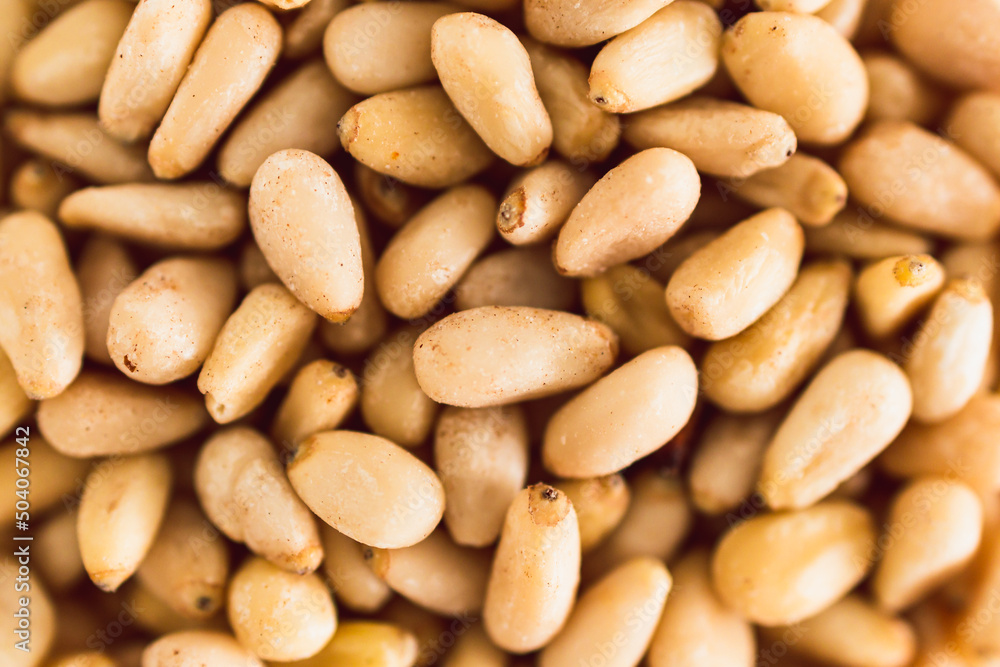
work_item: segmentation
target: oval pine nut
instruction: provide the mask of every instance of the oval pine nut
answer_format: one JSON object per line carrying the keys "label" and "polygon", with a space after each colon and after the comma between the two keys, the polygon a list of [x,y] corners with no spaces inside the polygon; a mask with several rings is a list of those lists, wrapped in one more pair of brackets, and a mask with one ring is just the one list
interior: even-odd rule
{"label": "oval pine nut", "polygon": [[490,306],[453,313],[429,328],[418,338],[414,347],[414,369],[421,389],[437,402],[464,407],[480,407],[505,404],[554,394],[589,384],[610,367],[618,351],[617,336],[605,325],[567,313],[524,307],[504,307]]}
{"label": "oval pine nut", "polygon": [[340,532],[364,544],[381,548],[401,548],[415,544],[429,535],[442,518],[444,507],[444,492],[439,479],[429,467],[397,445],[379,436],[347,431],[328,431],[312,436],[302,443],[288,466],[288,476],[297,493],[316,515]]}
{"label": "oval pine nut", "polygon": [[930,124],[938,117],[942,109],[943,96],[940,90],[928,83],[904,60],[896,56],[878,52],[870,52],[862,55],[870,83],[870,97],[866,116],[870,120],[895,120],[908,121],[921,125]]}
{"label": "oval pine nut", "polygon": [[200,630],[189,630],[165,634],[147,646],[142,655],[142,667],[187,667],[194,664],[210,664],[216,667],[265,667],[263,663],[232,636],[223,632]]}
{"label": "oval pine nut", "polygon": [[49,218],[55,219],[59,205],[66,196],[80,188],[80,183],[74,178],[46,160],[34,158],[24,161],[10,176],[9,201],[19,208],[37,211]]}
{"label": "oval pine nut", "polygon": [[952,108],[944,125],[948,136],[995,175],[1000,178],[1000,132],[997,128],[997,118],[1000,118],[1000,93],[981,91],[969,93],[958,99]]}
{"label": "oval pine nut", "polygon": [[553,131],[549,116],[537,92],[528,54],[513,32],[501,24],[481,14],[465,12],[446,16],[435,22],[432,30],[431,55],[443,87],[458,110],[490,148],[503,159],[518,166],[532,166],[544,160],[552,143]]}
{"label": "oval pine nut", "polygon": [[494,252],[473,264],[454,288],[455,308],[461,310],[486,306],[524,306],[557,310],[571,310],[577,301],[576,286],[571,280],[559,275],[552,264],[550,251],[543,247],[521,247]]}
{"label": "oval pine nut", "polygon": [[544,484],[536,484],[520,492],[508,510],[490,574],[483,615],[486,630],[492,641],[500,648],[515,653],[532,651],[548,644],[564,625],[572,609],[580,577],[580,540],[576,514],[569,499],[556,489]]}
{"label": "oval pine nut", "polygon": [[99,235],[92,235],[84,245],[77,261],[77,276],[83,301],[85,344],[85,354],[90,359],[105,364],[111,364],[107,343],[107,334],[112,306],[115,299],[124,289],[134,281],[138,274],[135,264],[124,245],[115,239]]}
{"label": "oval pine nut", "polygon": [[317,432],[334,429],[353,412],[359,396],[358,382],[350,370],[333,361],[320,359],[307,364],[298,370],[275,416],[271,429],[272,438],[286,451],[291,451],[305,439]]}
{"label": "oval pine nut", "polygon": [[17,375],[6,354],[0,348],[0,436],[5,435],[32,410],[34,404],[28,397],[18,383]]}
{"label": "oval pine nut", "polygon": [[556,160],[550,160],[517,177],[501,203],[496,217],[497,227],[504,239],[515,245],[533,244],[548,240],[555,234],[596,180],[590,173]]}
{"label": "oval pine nut", "polygon": [[631,494],[627,484],[621,475],[615,474],[596,478],[560,481],[554,486],[569,497],[577,514],[581,543],[581,550],[584,554],[598,545],[612,531],[621,523],[629,506]]}
{"label": "oval pine nut", "polygon": [[855,285],[855,304],[862,323],[869,335],[875,338],[883,338],[896,334],[930,303],[944,284],[945,272],[940,263],[928,254],[916,255],[892,256],[871,264],[861,271]]}
{"label": "oval pine nut", "polygon": [[362,417],[373,433],[405,447],[416,447],[426,440],[433,427],[438,405],[427,396],[420,387],[414,373],[412,348],[419,331],[409,329],[403,329],[392,334],[367,357],[362,378],[363,382],[360,404]]}
{"label": "oval pine nut", "polygon": [[333,638],[318,654],[304,660],[284,663],[290,667],[326,667],[330,665],[377,665],[381,667],[410,667],[417,663],[420,652],[416,638],[412,633],[396,624],[365,621],[349,621],[339,625]]}
{"label": "oval pine nut", "polygon": [[806,507],[823,498],[870,461],[894,440],[908,420],[912,405],[911,385],[900,368],[882,356],[868,350],[852,350],[837,356],[818,372],[791,409],[772,439],[765,454],[758,487],[769,506],[778,509]]}
{"label": "oval pine nut", "polygon": [[363,546],[324,523],[320,528],[324,550],[323,571],[335,594],[338,602],[356,612],[370,613],[380,610],[394,593],[385,582],[376,575],[368,565],[364,554],[369,548]]}
{"label": "oval pine nut", "polygon": [[576,47],[593,45],[624,32],[640,24],[662,7],[669,4],[670,0],[637,0],[625,3],[609,3],[602,0],[525,0],[524,7],[525,24],[530,34],[541,41],[565,47]]}
{"label": "oval pine nut", "polygon": [[831,222],[821,227],[809,226],[804,227],[807,251],[816,254],[834,254],[862,260],[876,260],[895,255],[916,254],[926,254],[932,250],[932,244],[928,239],[918,234],[877,222],[863,211],[863,206],[853,210],[844,210],[837,214]]}
{"label": "oval pine nut", "polygon": [[806,225],[826,225],[846,205],[848,193],[844,180],[835,170],[820,159],[801,153],[795,153],[781,166],[758,172],[741,182],[728,183],[728,188],[739,197],[758,207],[783,207]]}
{"label": "oval pine nut", "polygon": [[[64,499],[76,495],[81,480],[86,476],[90,466],[88,461],[63,455],[37,434],[29,431],[30,439],[30,465],[46,471],[46,475],[37,475],[32,481],[30,492],[31,507],[40,514],[54,508],[62,503]],[[16,488],[16,481],[19,477],[16,471],[17,467],[18,450],[24,447],[15,440],[9,440],[0,445],[0,464],[8,467],[1,468],[0,483],[7,484],[12,488]],[[0,508],[0,521],[10,523],[15,520],[16,506],[12,505],[8,508]],[[23,431],[16,436],[22,437]]]}
{"label": "oval pine nut", "polygon": [[349,5],[348,0],[313,0],[302,8],[285,28],[283,56],[289,59],[301,59],[312,55],[320,49],[325,31],[332,19]]}

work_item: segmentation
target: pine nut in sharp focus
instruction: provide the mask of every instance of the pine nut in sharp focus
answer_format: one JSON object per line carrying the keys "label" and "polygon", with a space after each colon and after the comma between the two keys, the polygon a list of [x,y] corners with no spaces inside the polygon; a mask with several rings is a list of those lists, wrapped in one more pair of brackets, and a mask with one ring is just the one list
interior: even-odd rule
{"label": "pine nut in sharp focus", "polygon": [[502,201],[497,214],[497,227],[504,239],[515,245],[538,243],[547,240],[556,233],[575,207],[596,181],[590,173],[557,160],[549,160],[518,177]]}

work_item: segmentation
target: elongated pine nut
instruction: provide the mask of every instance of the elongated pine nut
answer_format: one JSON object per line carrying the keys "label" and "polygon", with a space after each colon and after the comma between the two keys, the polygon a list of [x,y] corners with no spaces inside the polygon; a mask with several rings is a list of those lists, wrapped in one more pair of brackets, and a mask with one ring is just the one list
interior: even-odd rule
{"label": "elongated pine nut", "polygon": [[289,59],[301,59],[312,55],[320,50],[325,32],[332,19],[349,5],[348,0],[312,0],[300,10],[285,28],[283,56]]}
{"label": "elongated pine nut", "polygon": [[392,589],[371,570],[365,558],[365,550],[369,549],[325,524],[320,527],[324,552],[323,571],[335,594],[338,602],[354,611],[372,613],[382,608],[393,594]]}
{"label": "elongated pine nut", "polygon": [[297,371],[272,423],[271,431],[274,441],[287,451],[294,449],[301,441],[318,432],[335,429],[353,410],[358,400],[359,390],[357,380],[349,369],[335,362],[321,359],[307,364]]}
{"label": "elongated pine nut", "polygon": [[605,537],[619,525],[624,517],[630,502],[631,494],[627,484],[619,473],[595,478],[559,481],[555,486],[570,499],[577,514],[581,540],[581,551],[585,554],[603,541]]}
{"label": "elongated pine nut", "polygon": [[3,48],[0,48],[0,103],[5,103],[9,91],[9,83],[11,72],[11,66],[18,52],[30,35],[23,34],[23,25],[30,24],[35,9],[34,3],[29,0],[17,0],[13,2],[4,3],[0,9],[0,31],[8,37]]}
{"label": "elongated pine nut", "polygon": [[414,373],[412,348],[419,331],[411,329],[403,329],[389,335],[385,341],[373,350],[366,360],[362,380],[360,406],[363,419],[372,432],[405,447],[417,447],[427,439],[433,427],[438,405],[423,392]]}
{"label": "elongated pine nut", "polygon": [[855,303],[862,323],[869,335],[875,338],[883,338],[897,333],[931,302],[944,284],[945,272],[940,263],[928,254],[892,256],[871,264],[860,272],[854,290]]}
{"label": "elongated pine nut", "polygon": [[32,410],[33,404],[19,384],[16,373],[8,357],[0,348],[0,436],[5,435]]}
{"label": "elongated pine nut", "polygon": [[264,667],[264,663],[243,646],[231,635],[222,632],[198,630],[167,633],[152,643],[142,652],[142,667],[187,667],[199,663],[212,665],[216,667]]}
{"label": "elongated pine nut", "polygon": [[327,667],[331,665],[377,665],[381,667],[410,667],[415,664],[420,653],[417,641],[414,635],[399,625],[366,621],[348,621],[339,625],[335,635],[319,653],[305,660],[281,663],[290,667]]}
{"label": "elongated pine nut", "polygon": [[427,201],[426,193],[422,190],[380,173],[359,162],[354,163],[354,173],[356,196],[364,205],[365,209],[379,221],[395,229],[402,227]]}
{"label": "elongated pine nut", "polygon": [[596,181],[591,173],[557,160],[549,160],[518,177],[500,204],[496,217],[497,227],[504,239],[515,245],[539,243],[552,237],[569,216],[573,209]]}
{"label": "elongated pine nut", "polygon": [[940,91],[921,77],[907,62],[895,56],[880,52],[869,52],[862,55],[870,83],[870,96],[866,117],[870,120],[895,120],[908,121],[921,125],[929,125],[940,114],[942,107],[942,96]]}
{"label": "elongated pine nut", "polygon": [[[31,459],[30,465],[46,470],[46,475],[36,475],[32,482],[30,491],[31,507],[40,514],[61,504],[64,498],[76,493],[90,468],[89,461],[68,457],[59,452],[41,437],[29,430],[29,448]],[[18,476],[16,470],[17,459],[22,457],[24,447],[15,440],[7,440],[0,447],[0,464],[7,466],[0,477],[0,481],[15,489]],[[9,523],[15,521],[16,506],[0,509],[0,520]],[[17,436],[22,438],[25,431],[21,431]]]}
{"label": "elongated pine nut", "polygon": [[525,24],[530,34],[538,40],[565,47],[576,47],[593,45],[624,32],[640,24],[662,7],[669,4],[671,0],[639,0],[622,3],[603,0],[525,0],[524,6]]}
{"label": "elongated pine nut", "polygon": [[814,14],[829,4],[830,0],[755,0],[755,4],[763,11],[779,11],[806,14]]}
{"label": "elongated pine nut", "polygon": [[809,226],[803,227],[807,252],[822,254],[826,253],[843,255],[849,258],[864,260],[876,260],[896,255],[916,255],[929,253],[932,249],[932,244],[927,238],[918,234],[878,222],[859,207],[854,209],[849,208],[838,213],[831,222],[821,227]]}
{"label": "elongated pine nut", "polygon": [[498,251],[476,261],[454,287],[455,309],[462,310],[486,306],[523,306],[556,310],[571,310],[577,301],[576,285],[570,280],[558,274],[550,259],[551,253],[547,248],[534,246],[514,248]]}
{"label": "elongated pine nut", "polygon": [[958,99],[952,108],[944,124],[948,136],[995,175],[1000,178],[1000,132],[997,128],[997,120],[1000,116],[1000,94],[994,92],[982,91],[970,93]]}
{"label": "elongated pine nut", "polygon": [[83,301],[85,344],[85,355],[92,360],[105,364],[111,363],[107,345],[107,334],[113,301],[138,275],[137,267],[123,244],[112,238],[100,235],[93,235],[84,246],[77,260],[77,276]]}
{"label": "elongated pine nut", "polygon": [[844,179],[831,167],[821,160],[800,152],[793,155],[781,166],[757,172],[742,182],[732,182],[727,184],[733,193],[752,204],[761,207],[783,207],[798,218],[805,225],[826,225],[846,205],[848,193]]}

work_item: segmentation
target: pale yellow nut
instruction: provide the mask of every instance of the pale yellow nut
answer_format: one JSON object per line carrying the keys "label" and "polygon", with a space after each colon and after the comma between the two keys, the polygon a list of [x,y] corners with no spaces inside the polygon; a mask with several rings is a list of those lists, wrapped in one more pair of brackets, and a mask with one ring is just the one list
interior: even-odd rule
{"label": "pale yellow nut", "polygon": [[637,26],[611,40],[598,54],[594,60],[589,78],[589,97],[599,107],[609,112],[626,113],[647,109],[679,99],[707,83],[715,73],[719,60],[719,50],[723,27],[715,11],[703,3],[692,0],[676,0],[657,12]]}
{"label": "pale yellow nut", "polygon": [[332,665],[377,665],[381,667],[411,667],[415,664],[420,653],[416,637],[401,626],[388,623],[354,620],[340,624],[334,636],[321,651],[312,657],[300,661],[284,662],[278,663],[290,667],[328,667]]}
{"label": "pale yellow nut", "polygon": [[0,348],[0,436],[5,435],[26,417],[33,408],[33,404],[19,384],[15,370],[6,354]]}
{"label": "pale yellow nut", "polygon": [[358,161],[376,171],[413,185],[429,188],[441,188],[459,184],[484,169],[494,161],[494,155],[464,119],[440,86],[428,86],[376,95],[350,108],[337,124],[340,141],[345,150]]}
{"label": "pale yellow nut", "polygon": [[780,115],[735,102],[700,96],[694,96],[665,106],[641,112],[629,117],[623,136],[627,143],[638,148],[665,147],[674,149],[688,156],[700,171],[719,176],[745,178],[760,171],[777,167],[786,162],[797,149],[796,136],[787,121]]}
{"label": "pale yellow nut", "polygon": [[121,0],[85,0],[56,17],[18,52],[13,62],[11,73],[11,86],[15,95],[26,102],[47,106],[72,106],[90,103],[98,99],[103,81],[120,39],[135,7],[132,3]]}
{"label": "pale yellow nut", "polygon": [[[30,651],[24,651],[15,647],[16,640],[20,641],[14,631],[19,630],[19,620],[13,615],[23,608],[20,604],[20,595],[8,594],[0,597],[0,614],[4,620],[3,630],[12,641],[6,642],[0,649],[0,659],[4,664],[13,667],[39,667],[45,655],[53,645],[59,622],[56,609],[51,598],[40,581],[35,580],[31,582],[29,615],[30,613]],[[4,573],[12,579],[17,575],[17,570],[12,566],[7,566]],[[15,562],[12,557],[9,562]]]}
{"label": "pale yellow nut", "polygon": [[487,306],[454,313],[433,325],[418,338],[414,347],[414,369],[421,389],[437,402],[464,407],[481,407],[507,404],[558,393],[586,385],[596,379],[613,364],[618,350],[617,336],[607,326],[569,313],[524,307]]}
{"label": "pale yellow nut", "polygon": [[80,501],[77,527],[83,563],[92,581],[101,589],[107,592],[114,591],[135,572],[150,549],[165,514],[171,488],[172,474],[168,460],[160,454],[143,454],[134,456],[111,459],[104,465],[96,468],[88,475]]}
{"label": "pale yellow nut", "polygon": [[841,34],[850,41],[858,31],[864,12],[869,4],[867,0],[831,0],[815,14],[829,23]]}
{"label": "pale yellow nut", "polygon": [[259,88],[277,59],[281,49],[282,37],[281,27],[271,13],[257,3],[246,3],[228,8],[210,26],[150,143],[149,164],[160,179],[176,179],[196,169],[208,154],[221,135]]}
{"label": "pale yellow nut", "polygon": [[331,120],[342,116],[356,101],[356,97],[336,82],[322,61],[315,59],[305,64],[282,80],[277,86],[259,100],[237,123],[221,147],[216,162],[219,173],[226,181],[240,187],[249,187],[257,170],[269,156],[279,151],[294,148],[320,155],[328,155],[341,147],[335,124]]}
{"label": "pale yellow nut", "polygon": [[672,567],[674,586],[664,608],[649,649],[648,660],[650,667],[679,667],[695,664],[705,667],[750,667],[755,664],[756,643],[752,627],[740,614],[727,607],[718,597],[712,586],[709,555],[701,549],[690,552]]}
{"label": "pale yellow nut", "polygon": [[558,160],[550,160],[517,177],[501,202],[496,215],[496,224],[502,238],[515,245],[540,243],[554,236],[575,207],[595,182],[594,176],[584,169],[570,165]]}
{"label": "pale yellow nut", "polygon": [[862,323],[869,335],[875,338],[883,338],[897,333],[908,324],[932,301],[944,284],[945,272],[940,263],[929,254],[892,256],[871,264],[862,270],[858,276],[854,289],[855,304]]}
{"label": "pale yellow nut", "polygon": [[486,188],[476,185],[464,185],[448,190],[419,211],[392,238],[379,258],[375,273],[375,288],[385,308],[402,319],[415,319],[426,315],[457,282],[495,235],[496,200]]}
{"label": "pale yellow nut", "polygon": [[955,102],[944,124],[946,135],[954,141],[996,176],[1000,177],[1000,115],[1000,94],[987,91],[980,91],[966,94]]}
{"label": "pale yellow nut", "polygon": [[229,423],[248,413],[260,404],[278,381],[293,367],[313,332],[316,322],[315,315],[282,286],[269,283],[257,287],[247,295],[223,326],[199,375],[198,388],[205,396],[207,409],[217,423]]}
{"label": "pale yellow nut", "polygon": [[879,543],[882,550],[881,560],[872,580],[872,590],[880,606],[891,613],[910,606],[962,569],[977,551],[982,533],[982,504],[974,491],[964,483],[942,477],[924,476],[911,481],[893,500],[885,527],[885,533]]}
{"label": "pale yellow nut", "polygon": [[[700,196],[700,181],[694,165],[686,156],[668,148],[652,148],[631,156],[610,171],[595,184],[575,207],[559,233],[552,259],[560,272],[575,277],[589,277],[597,275],[616,265],[645,255],[672,237],[691,214]],[[615,225],[609,225],[608,220],[615,220]]]}
{"label": "pale yellow nut", "polygon": [[328,431],[312,436],[302,443],[288,467],[288,476],[296,492],[313,512],[332,527],[361,543],[380,548],[401,548],[415,544],[429,535],[440,521],[444,510],[444,492],[439,479],[431,469],[407,451],[385,439],[374,435],[347,431]]}
{"label": "pale yellow nut", "polygon": [[231,635],[223,632],[200,630],[191,630],[167,634],[148,645],[142,654],[142,667],[191,667],[200,664],[216,667],[264,667],[264,663],[243,646]]}
{"label": "pale yellow nut", "polygon": [[481,624],[475,624],[458,637],[453,648],[445,655],[443,667],[507,667],[510,659],[507,654],[492,643]]}
{"label": "pale yellow nut", "polygon": [[334,592],[338,602],[356,612],[373,613],[383,607],[393,594],[392,589],[372,571],[365,558],[365,552],[369,549],[325,524],[320,527],[324,556],[322,571]]}
{"label": "pale yellow nut", "polygon": [[441,480],[447,500],[443,521],[456,543],[469,546],[486,546],[493,543],[500,533],[507,510],[526,482],[529,462],[529,439],[523,411],[519,406],[471,408],[446,407],[438,419],[434,437],[434,452],[435,468]]}
{"label": "pale yellow nut", "polygon": [[391,1],[356,5],[338,13],[327,27],[323,37],[323,51],[329,69],[340,83],[358,93],[369,95],[392,91],[435,81],[437,76],[431,57],[431,28],[438,19],[457,10],[455,6],[442,2],[407,2]]}
{"label": "pale yellow nut", "polygon": [[755,4],[763,11],[777,11],[810,14],[814,14],[829,4],[830,0],[755,0]]}
{"label": "pale yellow nut", "polygon": [[721,56],[734,83],[754,106],[780,114],[788,120],[801,142],[823,144],[836,144],[847,138],[861,121],[868,102],[868,79],[861,59],[848,42],[829,24],[815,16],[782,12],[758,12],[746,15],[724,33]]}
{"label": "pale yellow nut", "polygon": [[297,371],[272,423],[271,432],[273,439],[286,451],[292,450],[304,439],[318,432],[335,428],[352,413],[357,403],[359,394],[358,382],[350,370],[335,362],[321,359],[307,364]]}
{"label": "pale yellow nut", "polygon": [[841,598],[865,576],[872,564],[872,553],[875,548],[876,531],[873,519],[863,507],[844,501],[828,501],[806,509],[756,516],[736,526],[724,536],[716,548],[712,562],[712,577],[715,590],[726,604],[747,619],[764,626],[793,624],[817,614]]}
{"label": "pale yellow nut", "polygon": [[365,423],[372,432],[405,447],[417,447],[427,439],[433,427],[438,405],[423,392],[414,373],[412,348],[419,331],[405,328],[391,334],[366,357],[362,380],[360,403],[361,414]]}
{"label": "pale yellow nut", "polygon": [[[62,504],[64,497],[75,497],[90,468],[88,461],[67,457],[56,450],[32,428],[28,426],[14,432],[0,447],[0,462],[3,466],[0,481],[13,491],[17,489],[18,469],[17,459],[29,458],[29,469],[44,470],[44,474],[30,475],[29,501],[33,510],[39,515]],[[12,526],[17,510],[12,502],[8,507],[0,507],[0,520]],[[14,438],[28,438],[27,457],[23,443],[18,443]]]}
{"label": "pale yellow nut", "polygon": [[574,282],[558,274],[552,264],[550,249],[543,247],[533,246],[506,249],[492,253],[476,261],[454,287],[454,303],[457,311],[491,305],[502,306],[524,306],[557,310],[571,310],[577,301],[577,290]]}
{"label": "pale yellow nut", "polygon": [[372,214],[376,219],[394,229],[402,227],[427,202],[427,193],[423,190],[380,173],[359,162],[354,162],[354,196],[362,202],[366,211]]}
{"label": "pale yellow nut", "polygon": [[49,220],[37,212],[25,211],[8,215],[0,220],[0,345],[13,367],[22,390],[31,399],[45,399],[61,394],[80,372],[84,343],[84,324],[80,288],[73,272],[60,230]]}
{"label": "pale yellow nut", "polygon": [[250,189],[249,206],[250,225],[257,243],[271,267],[296,298],[324,318],[333,322],[344,322],[359,307],[364,289],[360,239],[352,203],[339,176],[327,162],[317,155],[304,150],[292,149],[273,153],[256,172]]}
{"label": "pale yellow nut", "polygon": [[839,174],[822,160],[800,152],[793,155],[781,166],[758,172],[741,181],[733,181],[725,184],[726,190],[758,207],[783,207],[806,225],[820,226],[829,223],[846,204],[848,195],[847,185]]}
{"label": "pale yellow nut", "polygon": [[191,250],[213,250],[230,244],[246,229],[246,197],[210,181],[179,184],[143,184],[137,183],[80,189],[64,199],[59,209],[59,218],[67,227],[97,230],[142,243]]}
{"label": "pale yellow nut", "polygon": [[109,63],[100,92],[98,114],[103,128],[111,135],[123,141],[130,142],[150,137],[166,111],[213,17],[211,0],[146,0],[135,7],[128,24]]}
{"label": "pale yellow nut", "polygon": [[931,252],[932,246],[931,241],[918,233],[899,229],[883,222],[878,222],[861,207],[852,207],[839,212],[831,222],[821,227],[809,226],[804,227],[806,250],[811,253],[822,254],[838,254],[861,260],[876,260],[896,255],[923,254]]}
{"label": "pale yellow nut", "polygon": [[688,257],[674,273],[666,287],[666,302],[675,321],[690,335],[710,340],[721,340],[736,335],[750,326],[776,304],[792,285],[797,275],[804,244],[802,228],[791,214],[782,209],[768,209],[741,222]]}
{"label": "pale yellow nut", "polygon": [[600,544],[621,522],[629,506],[631,495],[628,485],[619,473],[601,477],[573,480],[561,480],[555,484],[556,488],[565,493],[572,503],[577,514],[581,543],[581,550],[584,554]]}
{"label": "pale yellow nut", "polygon": [[38,411],[39,429],[57,450],[68,456],[82,457],[136,454],[158,448],[186,438],[200,430],[209,419],[200,400],[189,392],[176,387],[150,387],[131,382],[116,372],[109,373],[87,370],[62,395],[42,401]]}
{"label": "pale yellow nut", "polygon": [[665,5],[669,4],[671,0],[637,0],[626,2],[615,0],[525,0],[524,6],[525,24],[530,34],[537,39],[560,46],[571,47],[587,46],[598,43],[637,26]]}
{"label": "pale yellow nut", "polygon": [[312,0],[298,12],[289,24],[285,27],[283,56],[290,59],[300,59],[312,55],[320,50],[325,31],[332,19],[349,5],[348,0]]}
{"label": "pale yellow nut", "polygon": [[239,642],[261,658],[283,662],[308,658],[318,653],[333,637],[337,624],[337,613],[330,591],[317,574],[300,575],[287,572],[260,558],[250,557],[233,576],[227,596],[228,619]]}
{"label": "pale yellow nut", "polygon": [[926,81],[904,60],[896,56],[880,52],[870,52],[862,54],[870,84],[870,96],[866,117],[870,120],[897,120],[908,121],[921,125],[929,124],[937,118],[943,106],[941,91]]}
{"label": "pale yellow nut", "polygon": [[487,589],[483,618],[489,638],[500,648],[513,653],[523,653],[538,649],[552,641],[569,617],[575,599],[580,576],[580,541],[576,512],[565,494],[546,484],[536,484],[520,492],[508,510],[494,560]]}
{"label": "pale yellow nut", "polygon": [[910,228],[954,239],[983,241],[993,236],[1000,227],[1000,188],[987,170],[956,145],[909,122],[903,121],[883,121],[873,125],[863,134],[846,147],[841,157],[839,169],[855,198],[874,216],[886,216],[888,220]]}
{"label": "pale yellow nut", "polygon": [[54,220],[60,203],[67,195],[80,188],[79,182],[74,178],[48,161],[37,158],[25,160],[10,176],[9,201],[19,208],[37,211]]}
{"label": "pale yellow nut", "polygon": [[107,334],[111,310],[115,299],[138,275],[137,267],[125,246],[116,239],[100,235],[92,235],[84,245],[77,260],[76,271],[83,301],[85,348],[87,358],[107,365],[111,363],[107,345]]}
{"label": "pale yellow nut", "polygon": [[727,410],[735,412],[758,412],[774,407],[790,396],[812,371],[834,339],[842,324],[850,290],[851,268],[845,261],[816,262],[802,269],[789,291],[766,313],[748,328],[733,337],[713,343],[704,356],[701,366],[701,385],[710,400]]}

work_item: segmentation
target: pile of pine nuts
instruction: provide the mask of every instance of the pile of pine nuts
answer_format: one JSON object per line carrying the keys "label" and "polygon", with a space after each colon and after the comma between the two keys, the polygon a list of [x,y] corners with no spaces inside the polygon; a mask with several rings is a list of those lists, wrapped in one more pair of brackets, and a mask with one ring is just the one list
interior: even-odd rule
{"label": "pile of pine nuts", "polygon": [[0,554],[0,665],[7,667],[717,667],[1000,667],[1000,200],[1000,0],[139,0],[0,0]]}

